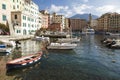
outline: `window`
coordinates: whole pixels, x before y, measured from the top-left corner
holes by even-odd
[[[6,15],[3,15],[2,17],[3,21],[6,21]]]
[[[13,9],[15,9],[15,6],[13,4]]]
[[[18,10],[19,9],[19,5],[17,5]]]
[[[19,30],[17,30],[17,33],[21,33],[21,31]]]
[[[4,4],[2,4],[2,9],[6,9],[6,5]]]
[[[13,16],[16,18],[14,19],[17,19],[17,15]]]
[[[26,20],[26,16],[23,16],[23,20]]]

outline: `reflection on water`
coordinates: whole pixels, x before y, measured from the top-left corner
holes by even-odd
[[[92,35],[90,36],[86,35],[88,36],[83,36],[79,44],[78,42],[78,47],[73,50],[68,50],[70,51],[64,50],[50,50],[46,51],[43,47],[41,42],[31,41],[30,40],[26,41],[22,41],[21,44],[22,46],[19,48],[15,48],[13,52],[9,55],[4,56],[0,56],[0,80],[120,80],[120,50],[111,49],[107,48],[99,42],[102,38],[103,40],[103,36],[98,35],[94,36]],[[41,50],[43,50],[45,54],[43,56],[40,62],[30,67],[24,69],[8,72],[10,73],[6,73],[6,69],[5,66],[7,61],[13,59],[30,54],[34,53]],[[113,62],[114,61],[116,62]]]

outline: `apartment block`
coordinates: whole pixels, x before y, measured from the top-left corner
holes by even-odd
[[[11,17],[11,19],[14,29],[16,35],[29,35],[34,34],[36,30],[40,29],[40,27],[39,23],[40,25],[39,20],[39,9],[38,5],[37,5],[31,0],[11,0],[12,2]]]
[[[5,24],[6,24],[6,22],[11,20],[10,14],[11,16],[11,3],[10,5],[11,1],[9,0],[0,0],[0,23]]]
[[[65,18],[65,31],[69,31],[70,30],[69,19],[70,18]]]
[[[52,16],[52,23],[60,23],[61,25],[61,30],[59,31],[63,31],[65,28],[65,17],[62,15],[58,15],[55,13],[53,13]]]
[[[96,19],[92,19],[90,23],[90,27],[96,30],[96,29],[98,25],[98,20]]]
[[[120,30],[120,14],[116,13],[107,13],[103,14],[99,19],[98,17],[98,25],[97,30],[100,31],[104,31],[115,32],[119,32]]]
[[[48,28],[48,15],[49,17],[48,12],[47,10],[42,10],[40,11],[42,20],[41,19],[42,23],[41,27],[44,28]]]
[[[84,19],[70,19],[70,24],[69,22],[70,26],[70,29],[71,27],[72,31],[83,31],[81,30],[87,26],[87,21]]]

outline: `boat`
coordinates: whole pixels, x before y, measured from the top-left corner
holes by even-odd
[[[86,28],[88,29],[83,29],[82,32],[82,34],[95,34],[95,30],[91,28]]]
[[[77,45],[78,44],[68,43],[51,43],[51,44],[47,46],[47,50],[48,49],[61,50],[70,50],[74,49]]]
[[[57,42],[61,43],[65,43],[69,42],[73,43],[80,42],[80,38],[59,38]]]
[[[39,53],[36,53],[23,57],[12,60],[7,62],[6,66],[7,70],[11,70],[15,69],[22,68],[29,66],[38,62],[41,58],[43,53],[41,52],[37,52]]]
[[[111,44],[110,48],[120,49],[120,39],[115,39],[117,40],[114,40]]]
[[[32,38],[32,40],[43,41],[48,41],[49,43],[50,39],[49,37],[40,36],[42,37],[38,36],[34,36],[36,37]]]
[[[0,47],[0,53],[11,53],[12,49],[13,48],[8,48],[7,45],[1,44]]]

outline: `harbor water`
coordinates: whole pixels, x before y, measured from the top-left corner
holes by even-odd
[[[15,48],[12,53],[4,55],[5,54],[1,54],[0,57],[0,80],[120,80],[120,50],[118,49],[110,49],[101,44],[100,39],[101,41],[104,37],[100,35],[87,35],[85,36],[81,36],[81,40],[78,44],[77,42],[78,46],[73,50],[45,50],[43,47],[41,42],[33,41],[29,40],[23,41],[21,41],[21,45],[23,45],[19,48]],[[44,54],[40,62],[27,68],[15,70],[8,72],[6,70],[6,62],[9,60],[17,58],[40,51],[43,50]]]

